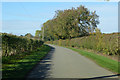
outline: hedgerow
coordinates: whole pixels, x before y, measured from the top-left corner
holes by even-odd
[[[111,55],[120,55],[120,50],[119,52],[120,48],[118,45],[120,44],[118,40],[120,39],[119,34],[120,36],[120,34],[116,33],[112,34],[104,34],[100,33],[98,34],[92,34],[88,36],[76,38],[63,40],[49,41],[46,43],[53,44],[62,46],[66,46],[75,47],[82,48],[91,49],[96,51],[101,52],[104,54]]]
[[[1,33],[0,35],[2,40],[2,56],[7,56],[12,55],[19,54],[23,52],[27,52],[35,50],[43,44],[43,41],[31,39],[26,38],[18,36],[5,33]]]

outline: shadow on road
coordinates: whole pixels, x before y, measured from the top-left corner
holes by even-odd
[[[30,74],[28,77],[28,80],[31,79],[36,79],[37,80],[46,78],[44,79],[49,80],[58,80],[56,79],[64,80],[118,80],[117,77],[117,76],[120,76],[120,74],[112,75],[103,76],[88,78],[75,78],[77,79],[73,78],[52,78],[50,77],[51,75],[52,74],[50,70],[51,70],[51,66],[53,65],[51,59],[52,61],[52,56],[55,50],[55,48],[51,46],[51,50],[46,56],[35,68]],[[116,77],[117,78],[110,78],[112,77]]]
[[[51,51],[45,56],[45,58],[40,61],[37,65],[28,76],[28,78],[27,76],[28,80],[31,78],[45,78],[50,76],[51,74],[50,70],[52,65],[52,61],[51,61],[53,53],[54,53],[55,49],[54,47],[51,47]]]

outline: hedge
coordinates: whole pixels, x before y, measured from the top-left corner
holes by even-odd
[[[120,34],[116,33],[112,34],[96,34],[88,36],[87,36],[76,38],[63,40],[49,41],[45,43],[52,44],[63,46],[67,46],[74,47],[83,48],[95,50],[99,52],[102,52],[103,54],[112,55],[120,55],[120,47],[117,45],[120,45],[119,41],[120,39],[119,34],[120,36]]]
[[[2,40],[2,56],[7,56],[12,55],[19,54],[23,52],[31,51],[35,50],[43,44],[45,42],[38,40],[30,39],[18,36],[10,34],[5,33],[1,33],[0,35]]]

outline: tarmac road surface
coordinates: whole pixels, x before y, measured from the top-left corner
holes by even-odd
[[[114,77],[115,74],[114,74],[111,72],[99,66],[89,59],[81,55],[76,52],[66,48],[58,46],[48,44],[53,48],[51,50],[43,60],[39,62],[39,64],[31,71],[27,77],[28,78],[91,78],[102,77],[109,76]],[[111,76],[112,74],[113,76]],[[106,77],[108,78],[110,77]]]

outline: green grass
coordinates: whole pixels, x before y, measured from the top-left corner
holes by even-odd
[[[46,45],[43,45],[35,51],[30,52],[28,53],[29,52],[18,54],[20,55],[16,55],[7,57],[3,57],[2,60],[3,61],[2,68],[2,78],[25,78],[25,76],[35,65],[36,64],[41,60],[39,59],[41,59],[50,51],[50,47]]]
[[[84,56],[89,58],[90,59],[91,59],[96,62],[96,64],[100,65],[100,66],[105,68],[111,71],[116,73],[120,73],[119,69],[118,71],[119,66],[118,68],[118,62],[116,61],[103,56],[95,54],[96,53],[88,52],[83,50],[70,47],[66,47],[68,48],[79,53]]]

